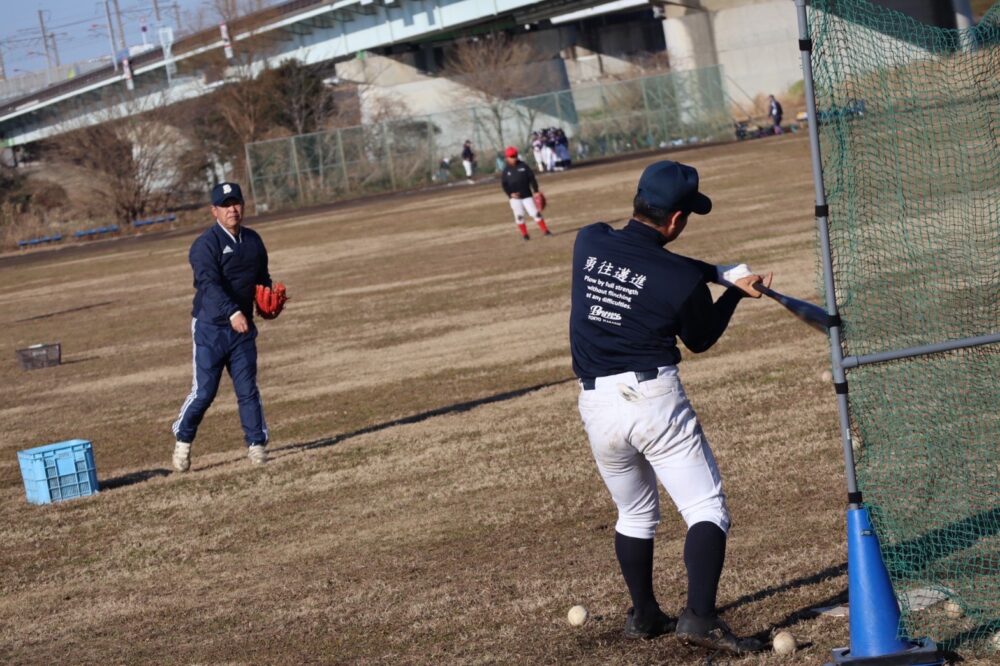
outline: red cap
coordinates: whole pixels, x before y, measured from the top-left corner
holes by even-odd
[[[516,147],[510,146],[505,149],[505,157],[518,157],[518,151]]]

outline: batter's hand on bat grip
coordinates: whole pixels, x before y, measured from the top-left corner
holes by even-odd
[[[772,281],[773,273],[769,272],[765,276],[757,275],[749,275],[735,281],[734,285],[740,289],[748,296],[755,298],[760,298],[763,294],[752,287],[755,283],[761,283],[766,287],[770,287]]]

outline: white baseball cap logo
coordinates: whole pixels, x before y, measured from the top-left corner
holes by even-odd
[[[227,194],[231,193],[232,189],[230,185],[228,184],[224,184],[223,187],[223,194]]]

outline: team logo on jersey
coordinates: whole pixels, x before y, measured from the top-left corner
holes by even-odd
[[[613,321],[620,321],[623,316],[619,313],[605,310],[599,305],[592,305],[590,308],[590,317],[592,318],[596,317],[604,320]]]

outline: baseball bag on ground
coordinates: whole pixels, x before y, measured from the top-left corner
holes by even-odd
[[[279,282],[274,284],[273,288],[262,285],[256,285],[255,301],[257,312],[263,319],[274,319],[281,313],[288,298],[284,284]]]
[[[546,207],[547,201],[544,195],[540,190],[533,195],[534,202],[538,211],[541,212]]]

